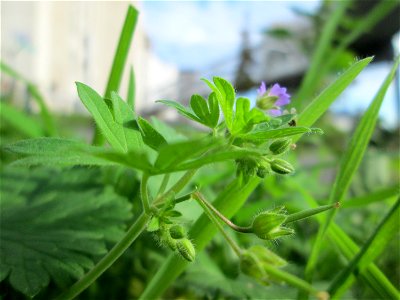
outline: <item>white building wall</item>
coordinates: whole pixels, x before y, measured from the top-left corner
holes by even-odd
[[[79,112],[86,111],[76,95],[75,81],[80,81],[92,87],[101,94],[104,92],[113,58],[125,17],[129,2],[1,2],[1,60],[15,69],[28,79],[39,86],[40,91],[44,94],[50,108],[63,113]],[[150,107],[159,96],[155,94],[169,79],[172,83],[177,80],[179,73],[175,67],[164,63],[157,58],[151,51],[150,45],[139,18],[120,90],[121,97],[126,98],[127,86],[130,65],[134,66],[136,78],[136,97],[138,110]],[[134,1],[133,5],[140,10],[140,3]],[[12,80],[6,76],[2,76],[3,81]],[[2,83],[2,88],[9,85]]]

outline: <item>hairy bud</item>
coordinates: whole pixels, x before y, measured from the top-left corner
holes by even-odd
[[[286,161],[281,159],[275,159],[271,161],[271,169],[276,173],[284,175],[294,172],[294,169],[292,165]]]
[[[196,254],[195,249],[192,243],[189,239],[185,238],[178,240],[177,241],[177,249],[180,255],[185,259],[190,262],[193,262]]]
[[[290,149],[292,142],[292,140],[290,139],[279,139],[275,141],[269,146],[269,149],[273,154],[278,155],[284,153]]]
[[[169,230],[170,236],[174,239],[180,239],[185,237],[186,235],[184,228],[180,225],[172,225]]]
[[[284,214],[267,211],[265,212],[261,213],[254,218],[252,225],[252,232],[256,235],[261,239],[268,240],[272,240],[280,237],[286,235],[294,234],[294,230],[286,227],[282,226],[286,220],[287,216]]]

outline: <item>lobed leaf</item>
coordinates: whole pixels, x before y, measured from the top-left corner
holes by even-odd
[[[146,120],[140,117],[138,119],[139,128],[142,135],[143,140],[148,146],[157,151],[158,151],[160,147],[167,144],[167,142],[163,136]]]
[[[30,297],[35,295],[53,279],[58,284],[64,286],[74,279],[81,277],[85,271],[93,266],[94,257],[107,252],[106,242],[116,242],[124,233],[124,222],[131,217],[130,206],[128,201],[114,193],[113,189],[104,187],[98,179],[98,170],[76,169],[64,170],[36,168],[34,172],[27,173],[24,169],[8,169],[2,170],[1,177],[5,179],[0,182],[0,189],[2,196],[0,200],[0,220],[1,224],[0,239],[1,248],[0,259],[1,280],[8,279],[9,283],[17,290]]]

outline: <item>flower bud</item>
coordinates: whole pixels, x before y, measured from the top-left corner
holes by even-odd
[[[264,177],[272,172],[271,167],[269,163],[265,161],[264,161],[258,166],[257,171],[257,176],[261,178],[266,178]]]
[[[275,107],[275,103],[278,99],[280,97],[276,96],[272,96],[266,95],[267,96],[263,96],[257,100],[256,105],[259,108],[263,110],[266,110],[271,109]]]
[[[266,266],[279,267],[285,266],[288,263],[283,259],[268,249],[259,245],[255,245],[257,246],[253,246],[242,253],[240,257],[240,270],[245,274],[255,279],[264,285],[269,285],[271,281],[278,281],[273,275],[269,274]]]
[[[180,225],[173,225],[169,230],[170,236],[174,239],[180,239],[185,237],[186,236],[184,228]]]
[[[178,240],[177,241],[177,248],[180,255],[185,259],[190,262],[193,262],[195,258],[196,252],[195,254],[195,249],[192,243],[189,239],[185,238]]]
[[[292,229],[282,226],[286,220],[287,216],[283,214],[275,213],[269,211],[258,214],[254,219],[252,225],[252,229],[253,233],[259,237],[260,239],[269,240],[275,239],[281,236],[293,234],[294,232]]]
[[[177,249],[177,244],[176,240],[172,238],[170,234],[168,229],[166,229],[163,225],[158,232],[158,236],[161,244],[165,246],[166,245],[173,251]]]
[[[292,165],[286,161],[281,159],[275,159],[271,161],[271,169],[276,173],[284,175],[294,172],[294,169]]]
[[[276,155],[284,153],[289,150],[292,143],[292,140],[290,139],[279,139],[275,141],[269,146],[269,149],[272,153]]]
[[[246,176],[255,176],[257,172],[258,167],[256,161],[252,159],[239,159],[241,160],[237,160],[237,172],[240,173],[241,173]]]

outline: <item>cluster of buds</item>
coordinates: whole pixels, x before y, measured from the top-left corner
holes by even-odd
[[[193,262],[196,256],[196,252],[193,244],[188,237],[186,231],[183,226],[175,223],[169,218],[173,217],[177,217],[181,215],[181,214],[173,209],[173,205],[168,204],[161,213],[157,211],[149,223],[147,227],[147,231],[154,232],[161,245],[169,247],[172,251],[176,251],[177,254],[189,262]]]

